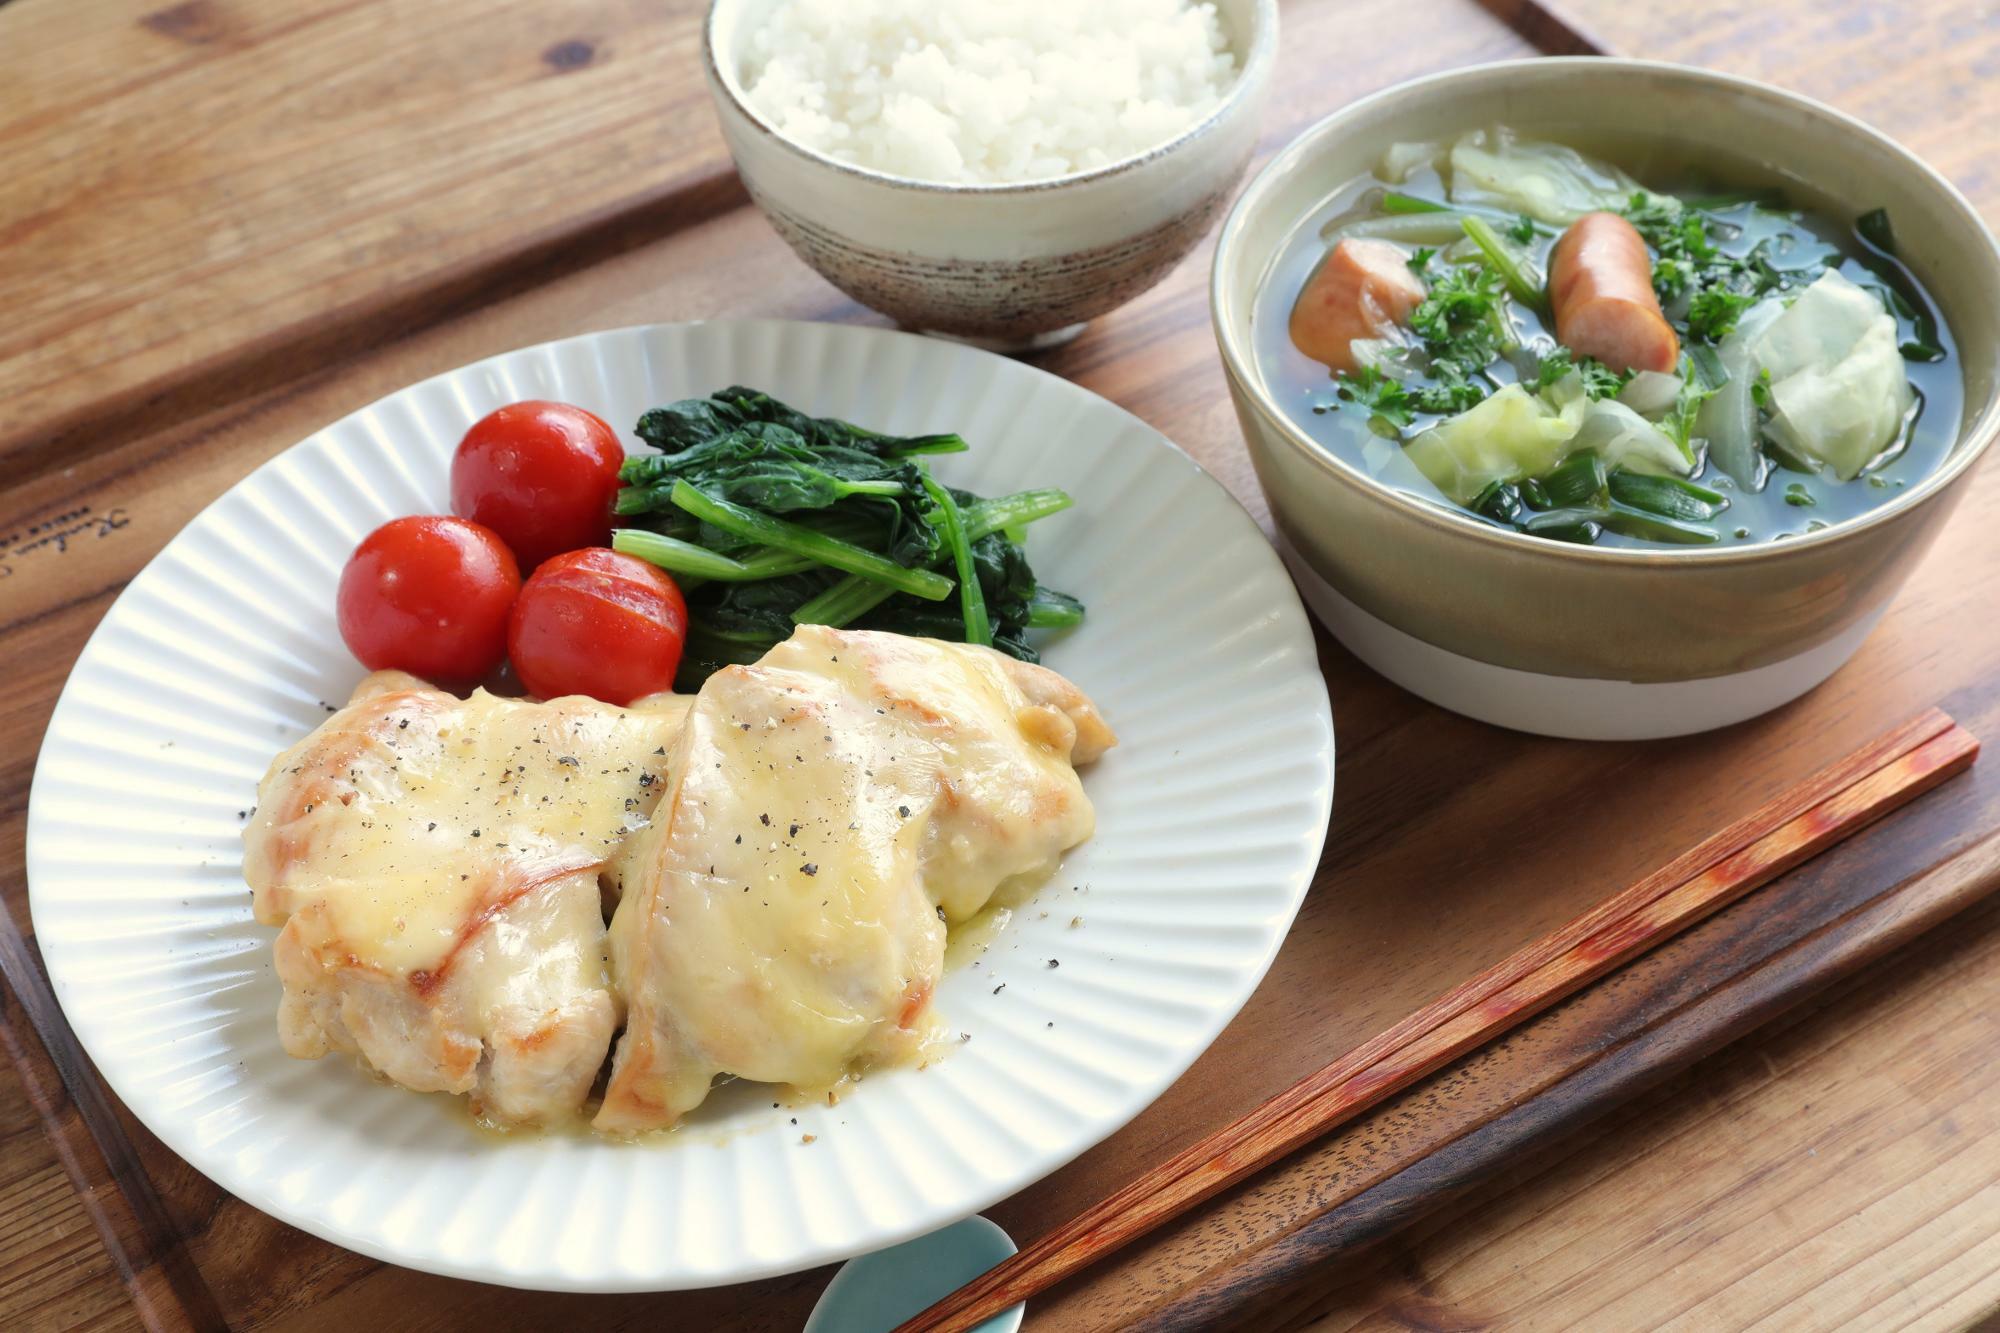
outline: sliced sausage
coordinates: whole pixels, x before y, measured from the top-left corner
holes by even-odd
[[[1551,261],[1550,295],[1558,340],[1577,355],[1592,357],[1618,372],[1641,370],[1674,372],[1679,362],[1679,340],[1664,315],[1653,288],[1651,260],[1644,239],[1627,220],[1613,213],[1597,212],[1578,218],[1556,242]]]
[[[1337,244],[1307,282],[1294,307],[1290,319],[1290,337],[1302,353],[1340,373],[1358,369],[1350,346],[1356,340],[1392,336],[1426,295],[1424,284],[1409,268],[1406,255],[1398,246],[1377,239],[1347,238]]]

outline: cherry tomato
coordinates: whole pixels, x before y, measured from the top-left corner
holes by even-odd
[[[602,547],[571,552],[546,560],[527,581],[514,608],[508,632],[509,653],[516,673],[530,692],[544,699],[580,693],[618,706],[671,687],[681,659],[687,627],[687,609],[682,593],[671,577],[647,562]]]
[[[611,427],[589,411],[561,403],[531,400],[500,408],[471,426],[456,450],[451,469],[452,511],[495,530],[512,549],[522,569],[530,570],[555,553],[608,543],[624,451]]]
[[[400,517],[379,527],[358,546],[343,571],[338,588],[337,611],[342,638],[358,660],[371,670],[400,669],[437,682],[464,683],[481,679],[503,659],[509,614],[522,584],[515,558],[496,533],[481,525],[451,516]]]

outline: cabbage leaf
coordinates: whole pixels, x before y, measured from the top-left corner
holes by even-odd
[[[1879,299],[1830,268],[1757,336],[1750,351],[1759,368],[1769,374],[1770,431],[1785,447],[1828,464],[1842,481],[1853,479],[1868,463],[1899,437],[1912,394],[1898,347],[1895,321]]]
[[[1638,182],[1617,167],[1596,161],[1564,145],[1520,139],[1503,126],[1462,135],[1452,146],[1446,158],[1449,197],[1454,204],[1523,213],[1550,225],[1566,226],[1590,211],[1623,211],[1636,195],[1652,197]]]

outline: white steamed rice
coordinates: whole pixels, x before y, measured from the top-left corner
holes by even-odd
[[[750,35],[746,83],[750,105],[786,138],[849,163],[894,175],[936,182],[989,183],[1041,180],[1109,164],[1155,147],[1206,116],[1224,98],[1237,70],[1213,4],[1174,0],[782,0],[764,26]]]

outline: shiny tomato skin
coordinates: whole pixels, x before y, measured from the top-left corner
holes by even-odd
[[[496,533],[478,524],[446,515],[397,518],[382,525],[360,543],[344,568],[337,592],[337,614],[342,638],[358,660],[371,670],[399,669],[439,683],[470,683],[487,675],[504,657],[508,619],[522,582],[514,556]]]
[[[681,660],[687,628],[687,609],[681,590],[667,573],[644,561],[604,548],[589,548],[547,559],[528,579],[514,607],[508,634],[509,653],[517,676],[529,692],[544,699],[579,694],[622,706],[646,695],[671,689]]]
[[[451,507],[456,514],[491,527],[510,546],[523,570],[530,571],[553,554],[608,543],[624,451],[614,430],[599,417],[578,407],[544,400],[529,400],[497,409],[471,426],[457,448],[451,467]]]

